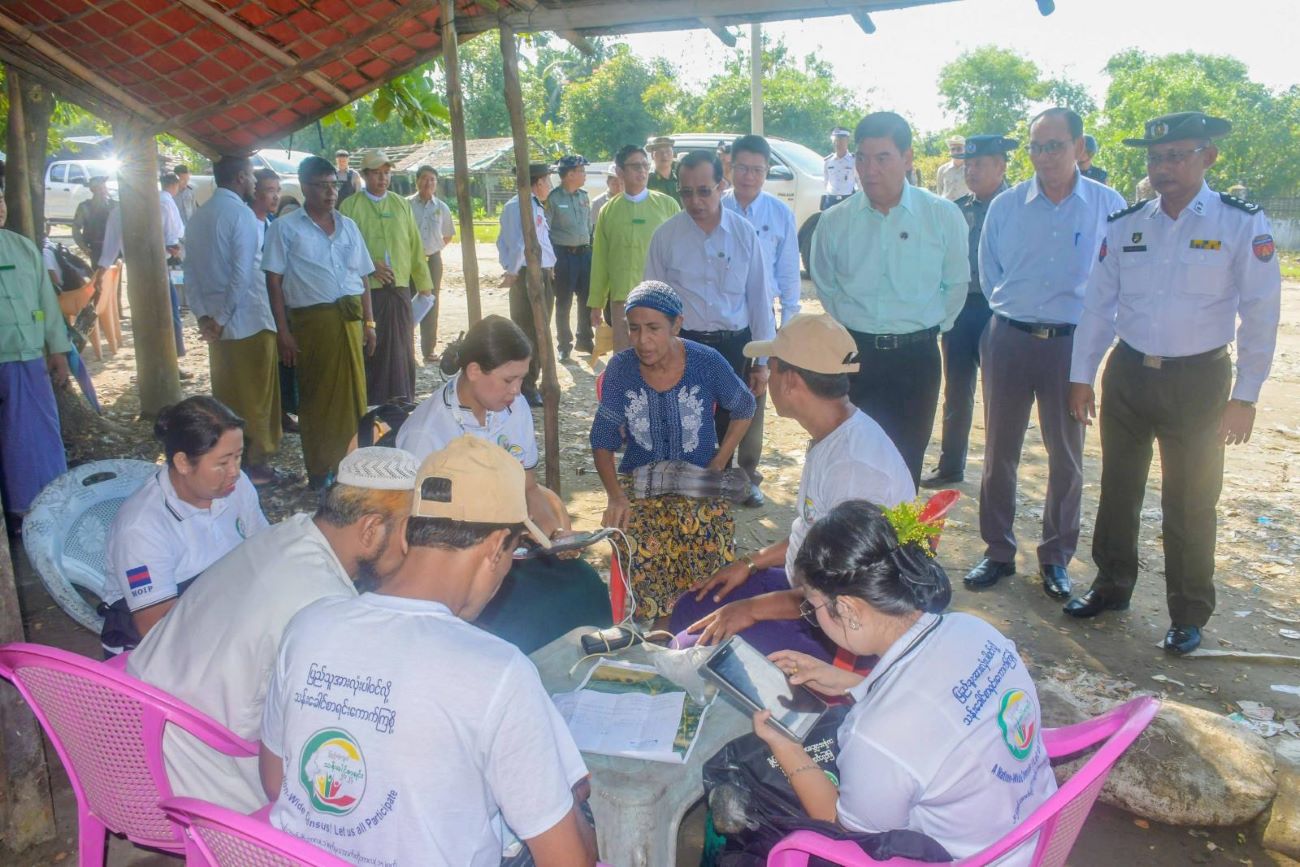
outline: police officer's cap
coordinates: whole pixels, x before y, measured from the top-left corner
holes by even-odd
[[[1231,129],[1231,124],[1228,120],[1209,116],[1200,111],[1190,111],[1164,115],[1151,120],[1145,124],[1144,137],[1123,139],[1125,145],[1137,147],[1146,147],[1157,144],[1192,139],[1212,139],[1227,135]]]
[[[581,154],[571,154],[563,156],[558,162],[557,170],[561,172],[580,167],[589,165],[589,161]]]
[[[840,137],[850,137],[851,135],[850,131],[846,128],[836,126],[831,133],[832,139]]]
[[[647,148],[652,151],[662,148],[672,148],[674,144],[673,140],[667,136],[658,136],[650,139],[647,143]]]
[[[998,135],[991,135],[983,134],[968,136],[965,141],[964,150],[964,157],[971,157],[988,155],[1003,156],[1008,152],[1016,149],[1019,144],[1017,140]]]

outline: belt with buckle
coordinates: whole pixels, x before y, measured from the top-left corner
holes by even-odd
[[[1121,340],[1118,345],[1140,359],[1143,367],[1157,370],[1169,366],[1176,366],[1206,362],[1219,359],[1228,355],[1228,349],[1226,345],[1197,354],[1185,356],[1167,356],[1149,355],[1144,353]]]
[[[588,245],[571,246],[563,245],[559,245],[558,249],[570,254],[575,255],[585,253],[591,249],[591,245],[587,244]]]
[[[866,348],[878,350],[892,350],[913,344],[933,340],[939,333],[940,329],[937,325],[930,328],[914,332],[901,334],[873,334],[850,331],[855,340]]]
[[[747,327],[737,330],[696,331],[685,329],[681,331],[681,336],[692,341],[711,346],[721,345],[739,338],[743,338],[748,341],[751,333]]]
[[[1035,323],[1015,320],[997,313],[998,318],[1015,328],[1030,334],[1035,338],[1046,339],[1061,336],[1070,336],[1075,330],[1076,326],[1072,324],[1053,324]]]

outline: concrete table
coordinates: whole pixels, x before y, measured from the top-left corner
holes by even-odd
[[[691,806],[703,796],[702,770],[704,763],[729,741],[753,729],[750,720],[720,695],[709,709],[688,761],[683,765],[584,753],[591,776],[592,795],[590,803],[595,820],[601,861],[615,867],[674,867],[679,824]],[[568,673],[582,655],[579,636],[597,627],[579,627],[530,654],[550,694],[574,691],[598,657],[582,663],[571,678]],[[649,665],[648,653],[641,645],[602,658]]]

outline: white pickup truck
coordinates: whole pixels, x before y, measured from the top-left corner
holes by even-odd
[[[249,157],[254,171],[268,168],[279,174],[281,186],[281,205],[290,202],[300,205],[304,202],[298,178],[298,167],[302,160],[314,155],[308,152],[288,151],[278,148],[267,148],[254,153]],[[194,189],[196,205],[203,205],[215,190],[215,182],[211,175],[191,175],[190,184]]]

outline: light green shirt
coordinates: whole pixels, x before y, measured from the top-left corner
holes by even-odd
[[[387,264],[393,270],[395,286],[413,288],[424,293],[432,292],[433,283],[424,254],[423,244],[410,202],[389,190],[379,202],[373,201],[363,190],[349,197],[338,205],[338,211],[356,222],[374,264]],[[373,276],[367,279],[371,289],[383,285]]]
[[[885,215],[873,208],[866,194],[853,196],[823,212],[813,237],[810,259],[810,273],[825,310],[848,329],[869,334],[905,334],[939,326],[943,332],[950,329],[964,304],[970,275],[967,222],[959,208],[950,201],[905,183],[900,202]]]
[[[609,300],[624,301],[631,290],[642,281],[651,239],[656,229],[681,210],[675,200],[663,194],[648,189],[646,198],[635,203],[622,194],[608,201],[601,210],[597,219],[593,241],[592,261],[588,307],[602,309]]]
[[[571,247],[588,246],[591,242],[592,227],[591,220],[591,207],[587,192],[581,188],[571,193],[560,187],[550,191],[545,204],[545,210],[552,244],[556,247],[562,246]]]
[[[11,231],[0,229],[0,363],[21,362],[40,358],[49,353],[63,353],[71,350],[64,319],[41,253],[29,239]]]

